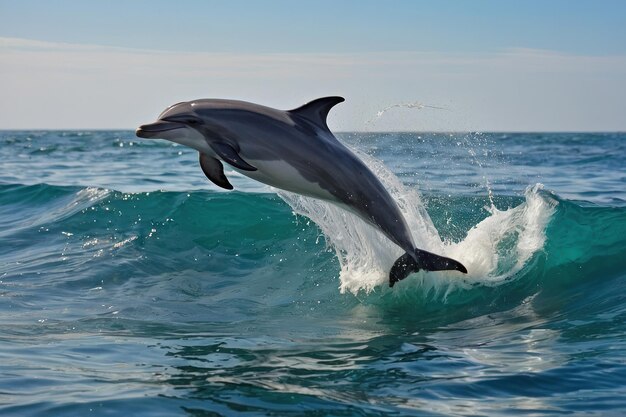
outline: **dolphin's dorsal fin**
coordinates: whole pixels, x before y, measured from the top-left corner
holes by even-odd
[[[324,129],[328,129],[326,118],[331,108],[337,104],[346,100],[342,97],[336,96],[331,96],[317,99],[307,103],[300,107],[289,111],[289,113],[295,114],[308,120],[320,127]]]

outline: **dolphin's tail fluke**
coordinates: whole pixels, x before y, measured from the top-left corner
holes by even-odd
[[[431,271],[454,270],[467,273],[467,269],[460,263],[453,259],[441,256],[416,248],[414,254],[406,253],[396,260],[390,271],[389,278],[389,286],[393,287],[395,283],[407,277],[410,273],[422,270]]]

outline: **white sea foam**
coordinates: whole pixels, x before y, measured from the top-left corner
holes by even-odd
[[[357,152],[359,156],[382,182],[398,204],[407,222],[417,247],[458,260],[466,266],[469,274],[463,275],[456,271],[429,273],[421,271],[394,287],[420,287],[423,293],[433,291],[443,296],[458,288],[467,288],[476,284],[491,286],[498,285],[515,276],[532,257],[536,253],[542,249],[545,239],[545,229],[554,210],[555,201],[542,195],[540,184],[527,188],[525,195],[525,201],[516,207],[501,211],[493,206],[489,208],[489,216],[469,230],[466,237],[458,242],[443,241],[434,226],[417,191],[404,186],[396,176],[379,161],[367,155]],[[289,204],[297,214],[306,216],[317,224],[336,253],[341,266],[340,277],[340,291],[356,294],[361,291],[368,293],[378,287],[386,289],[390,267],[403,251],[383,235],[358,217],[330,203],[279,190],[278,195]]]

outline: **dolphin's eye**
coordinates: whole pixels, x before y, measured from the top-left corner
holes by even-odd
[[[192,125],[198,124],[199,121],[197,119],[191,118],[186,120],[186,123]]]

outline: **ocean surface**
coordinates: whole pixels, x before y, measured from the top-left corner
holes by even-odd
[[[220,190],[202,175],[195,151],[163,141],[137,139],[131,131],[0,131],[0,416],[123,416],[310,415],[314,416],[421,415],[623,415],[626,411],[626,134],[578,133],[345,133],[336,135],[362,156],[399,202],[419,247],[456,258],[468,268],[469,275],[447,272],[414,274],[389,290],[386,275],[400,250],[354,216],[328,204],[271,189],[226,169],[235,191]]]

